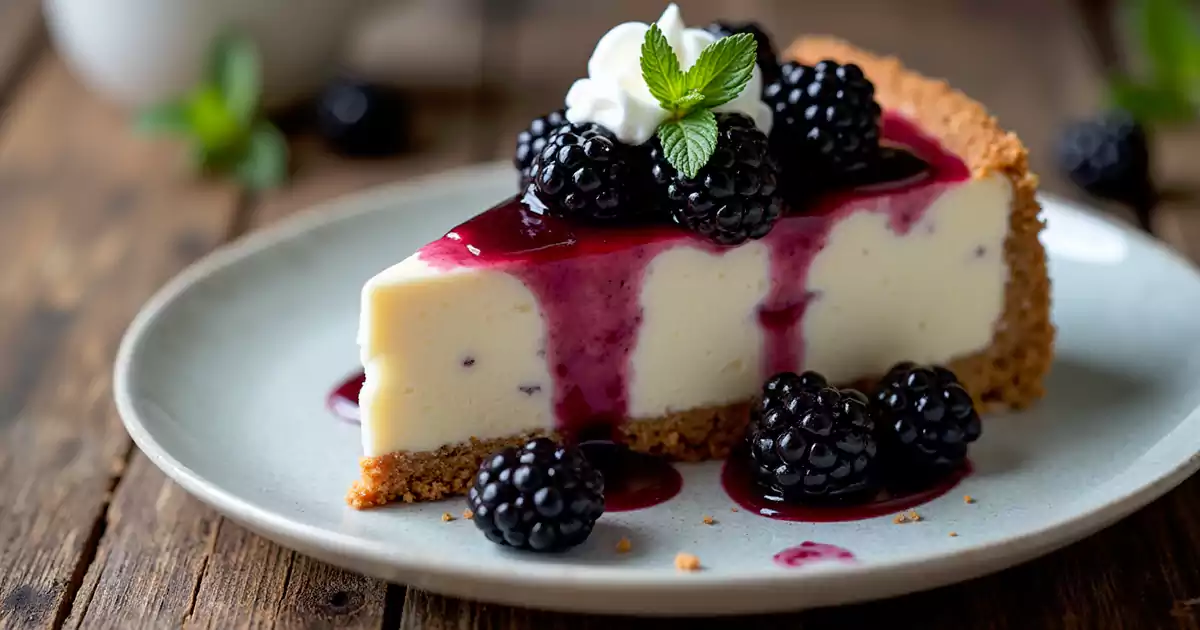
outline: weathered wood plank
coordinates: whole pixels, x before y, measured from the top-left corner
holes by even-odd
[[[5,253],[0,276],[0,396],[0,614],[0,627],[47,627],[64,620],[107,523],[104,517],[115,481],[123,472],[131,445],[112,408],[110,389],[111,359],[123,329],[142,302],[171,272],[221,240],[238,197],[231,188],[196,185],[176,174],[173,148],[132,139],[121,113],[87,95],[55,56],[42,58],[13,100],[0,129],[0,250]]]
[[[1154,168],[1155,181],[1162,190],[1163,200],[1154,211],[1154,225],[1156,233],[1175,248],[1195,262],[1200,262],[1200,162],[1197,158],[1200,153],[1200,125],[1195,124],[1180,128],[1169,127],[1158,129],[1152,141],[1152,153],[1155,159]]]
[[[215,546],[208,557],[206,569],[195,598],[195,607],[188,621],[188,627],[223,629],[228,628],[300,628],[323,627],[354,628],[379,628],[382,622],[387,586],[372,579],[343,571],[282,548],[222,518]]]
[[[89,568],[66,625],[72,628],[93,628],[176,627],[182,624],[192,609],[196,592],[216,540],[219,518],[162,475],[145,457],[138,453],[121,480],[107,517],[107,526],[94,561]]]
[[[45,41],[41,15],[41,2],[37,0],[0,0],[0,113],[2,113],[9,96],[16,88],[27,63],[32,60]]]

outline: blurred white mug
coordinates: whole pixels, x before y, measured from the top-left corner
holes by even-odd
[[[337,60],[343,44],[361,10],[371,2],[367,0],[43,0],[50,35],[73,71],[91,88],[125,105],[145,105],[177,96],[198,84],[204,71],[210,44],[223,29],[233,27],[251,35],[258,44],[263,62],[264,102],[267,106],[281,105],[318,90]]]

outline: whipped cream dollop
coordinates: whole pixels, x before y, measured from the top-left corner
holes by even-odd
[[[577,80],[566,95],[567,119],[573,123],[595,122],[611,130],[622,143],[640,144],[652,139],[657,127],[670,116],[652,95],[642,76],[640,61],[641,46],[651,25],[639,22],[627,22],[614,27],[599,40],[588,63],[588,77]],[[717,40],[716,36],[702,29],[685,27],[678,6],[670,4],[656,23],[679,58],[681,69],[686,72],[695,62],[704,48]],[[772,120],[771,109],[761,100],[762,80],[760,69],[755,65],[750,81],[736,98],[715,108],[713,112],[734,112],[747,115],[763,133],[769,133]]]

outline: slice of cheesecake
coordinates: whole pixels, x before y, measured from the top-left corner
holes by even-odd
[[[616,439],[639,451],[685,461],[723,457],[742,436],[751,400],[766,377],[781,371],[818,370],[835,382],[850,384],[878,377],[899,360],[948,364],[982,407],[1022,407],[1042,395],[1042,378],[1051,361],[1053,337],[1035,177],[1028,172],[1025,148],[977,103],[946,85],[832,39],[813,38],[796,41],[786,56],[809,64],[826,58],[858,64],[875,84],[884,143],[903,147],[930,165],[924,177],[832,193],[781,219],[767,237],[726,249],[670,225],[617,229],[580,226],[531,212],[514,199],[482,213],[369,281],[364,288],[359,340],[366,379],[360,396],[363,446],[362,477],[347,495],[349,504],[362,508],[396,500],[421,501],[465,493],[483,456],[543,434],[572,439]]]

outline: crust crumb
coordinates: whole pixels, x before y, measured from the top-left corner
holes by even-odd
[[[906,514],[901,513],[894,516],[892,520],[892,524],[902,524],[908,522],[908,518]]]
[[[958,536],[957,532],[952,531],[947,535],[950,537],[958,537]]]
[[[711,525],[715,524],[715,520],[712,516],[706,515],[702,517],[702,522],[707,525]]]
[[[917,522],[922,520],[922,516],[915,510],[911,510],[907,513],[907,517],[910,522]]]
[[[464,509],[461,517],[467,520],[472,520],[474,516],[473,510],[468,509]]]
[[[625,553],[629,552],[632,548],[632,544],[630,540],[626,537],[622,537],[617,543],[615,548],[618,553]]]
[[[454,517],[448,512],[444,512],[441,516],[441,520],[444,522],[449,522],[454,520]]]
[[[972,504],[976,503],[976,500],[970,495],[964,495],[963,499],[964,503],[968,504]]]
[[[692,572],[699,571],[701,567],[700,560],[698,557],[692,554],[680,552],[675,559],[675,567],[681,571]]]
[[[731,507],[730,510],[731,512],[735,513],[739,511],[737,507]]]

